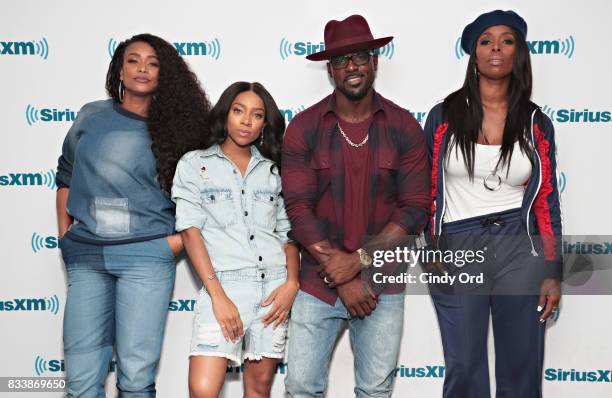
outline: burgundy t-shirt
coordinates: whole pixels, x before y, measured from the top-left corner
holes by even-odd
[[[352,146],[341,136],[342,146],[342,152],[345,174],[344,199],[344,247],[349,252],[353,252],[361,247],[367,231],[369,202],[368,198],[369,172],[371,160],[369,142],[358,148]],[[352,123],[339,119],[340,126],[351,141],[356,144],[361,143],[368,133],[372,119],[372,115],[362,122]]]

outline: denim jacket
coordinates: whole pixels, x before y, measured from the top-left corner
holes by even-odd
[[[281,179],[272,161],[263,157],[255,147],[251,146],[251,158],[244,177],[232,161],[226,156],[217,144],[207,149],[191,151],[182,157],[177,166],[172,189],[172,199],[176,204],[176,230],[181,231],[191,227],[196,227],[200,230],[215,271],[222,271],[249,268],[265,268],[285,266],[286,262],[284,249],[290,227],[281,192]]]

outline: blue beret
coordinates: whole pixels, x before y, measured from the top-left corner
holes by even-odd
[[[527,25],[524,19],[516,13],[512,11],[495,10],[478,16],[475,20],[464,28],[461,39],[461,47],[466,53],[470,54],[475,42],[482,32],[491,26],[502,25],[507,25],[522,33],[524,39],[526,38],[527,32]]]

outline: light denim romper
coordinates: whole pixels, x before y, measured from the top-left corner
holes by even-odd
[[[191,227],[199,228],[215,272],[226,293],[238,308],[245,332],[244,340],[236,343],[226,342],[213,312],[210,298],[203,286],[200,292],[194,323],[190,355],[218,356],[227,358],[236,366],[240,365],[243,359],[283,358],[287,325],[281,325],[273,331],[271,326],[264,328],[261,319],[272,306],[260,307],[262,303],[274,289],[286,282],[287,276],[285,250],[290,224],[281,194],[281,179],[274,162],[263,157],[255,146],[251,146],[251,158],[244,178],[235,165],[222,151],[218,144],[207,149],[188,152],[178,163],[172,189],[172,198],[176,205],[176,231],[182,231]]]

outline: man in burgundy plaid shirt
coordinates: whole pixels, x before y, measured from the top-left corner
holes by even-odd
[[[429,165],[423,133],[419,125],[409,112],[384,98],[373,89],[378,60],[375,50],[391,41],[392,37],[374,39],[365,19],[357,14],[342,21],[329,21],[325,28],[325,50],[306,57],[314,61],[328,61],[327,70],[336,87],[332,94],[296,116],[287,128],[283,147],[282,172],[283,192],[292,227],[291,238],[302,246],[300,289],[293,306],[289,332],[287,391],[288,397],[320,397],[325,393],[330,357],[339,333],[347,322],[355,360],[356,397],[391,397],[403,324],[404,305],[403,286],[380,288],[360,274],[371,266],[372,259],[366,236],[391,237],[420,234],[427,222],[429,203]]]

